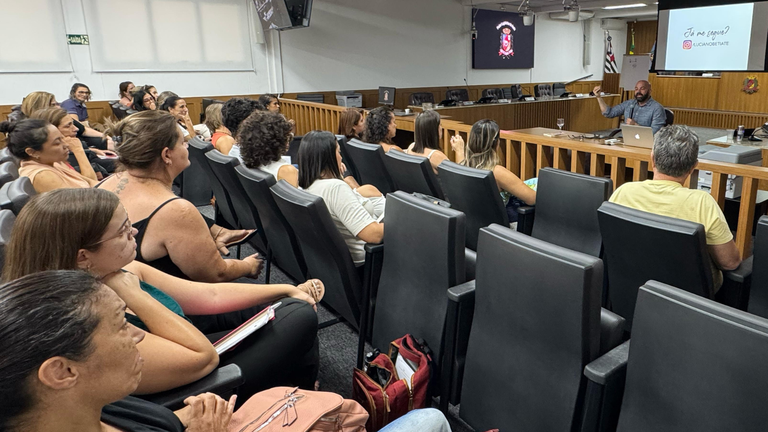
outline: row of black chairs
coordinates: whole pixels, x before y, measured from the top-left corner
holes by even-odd
[[[520,99],[532,96],[524,93],[521,84],[514,84],[509,87],[497,88],[487,88],[482,90],[482,98],[492,98],[495,100],[503,99],[512,100]],[[539,84],[534,87],[534,93],[535,97],[544,97],[546,96],[559,97],[566,93],[566,88],[564,83],[555,83],[553,84]],[[409,105],[419,106],[425,103],[436,103],[434,93],[430,92],[415,92],[410,95],[409,100]],[[449,100],[457,102],[464,102],[469,101],[469,93],[467,89],[452,89],[445,92],[445,100]]]
[[[132,114],[136,113],[137,111],[119,103],[119,101],[113,100],[108,102],[112,110],[113,115],[118,121],[123,119]]]

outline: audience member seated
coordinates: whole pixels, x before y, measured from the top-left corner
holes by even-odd
[[[27,95],[23,100],[21,105],[13,108],[11,113],[8,116],[8,121],[18,121],[27,118],[35,111],[46,108],[59,106],[53,94],[41,91],[39,92],[33,92]]]
[[[457,135],[451,138],[451,145],[456,154],[456,161],[465,166],[492,171],[503,201],[507,208],[510,224],[515,223],[517,219],[517,208],[523,203],[534,206],[536,198],[536,192],[525,184],[519,177],[500,164],[498,153],[498,147],[500,139],[500,129],[496,122],[488,119],[484,119],[475,123],[470,132],[468,143],[465,145],[462,138]]]
[[[156,96],[156,103],[158,107],[158,108],[162,107],[166,99],[171,96],[175,96],[177,97],[179,96],[175,93],[171,91],[165,91]]]
[[[129,81],[119,83],[119,94],[120,98],[119,102],[120,104],[129,108],[133,108],[134,104],[133,98],[133,94],[135,87],[133,83]]]
[[[156,110],[157,106],[154,96],[150,93],[145,90],[147,89],[143,89],[134,92],[132,105],[133,109],[137,111]]]
[[[602,88],[599,86],[595,87],[593,91],[599,104],[600,109],[603,115],[608,118],[613,118],[624,116],[626,124],[644,126],[652,128],[654,134],[658,132],[666,123],[666,114],[663,106],[651,97],[651,85],[648,81],[642,80],[637,82],[635,89],[635,98],[609,108],[600,95]]]
[[[237,230],[228,230],[213,224],[208,226],[205,220],[192,203],[173,194],[171,187],[173,179],[190,165],[187,148],[174,117],[160,110],[136,113],[113,126],[111,133],[119,138],[118,150],[119,161],[125,169],[107,179],[97,187],[115,192],[120,198],[137,230],[137,260],[174,276],[202,282],[218,282],[231,281],[241,277],[257,277],[263,267],[257,253],[242,260],[229,259],[224,261],[219,252],[228,253],[225,245],[242,240],[253,234],[253,231]]]
[[[36,432],[58,430],[144,432],[223,432],[240,430],[231,423],[237,395],[226,401],[210,392],[186,399],[184,408],[174,411],[144,400],[128,396],[145,380],[148,363],[141,355],[142,345],[147,344],[147,336],[140,330],[125,321],[126,303],[99,281],[86,273],[71,271],[46,271],[15,280],[0,287],[0,349],[4,354],[0,361],[0,378],[3,382],[0,397],[3,409],[0,413],[0,430],[12,432],[27,431]],[[412,411],[381,429],[382,432],[450,432],[450,427],[443,414],[433,408]],[[241,424],[254,424],[261,413],[239,412],[234,414]]]
[[[278,113],[280,112],[280,107],[279,100],[277,95],[271,94],[265,94],[258,97],[258,102],[262,104],[268,111]]]
[[[312,131],[305,135],[299,148],[299,186],[308,192],[323,198],[331,216],[349,248],[354,263],[358,266],[363,265],[365,260],[364,243],[380,243],[383,239],[384,225],[381,221],[384,216],[386,200],[374,186],[367,185],[354,189],[342,179],[342,161],[338,143],[332,133],[323,131]]]
[[[257,168],[272,175],[277,181],[284,180],[298,188],[298,169],[281,157],[286,154],[293,137],[292,126],[283,115],[273,111],[255,111],[241,124],[237,138],[241,153],[241,161],[249,168]]]
[[[337,134],[345,136],[347,140],[356,139],[362,139],[362,134],[365,129],[365,111],[360,108],[348,108],[340,114],[339,127]]]
[[[0,132],[5,133],[6,137],[5,141],[12,154],[21,160],[19,175],[28,177],[35,189],[39,193],[61,188],[88,188],[94,186],[97,182],[97,178],[79,140],[69,148],[65,138],[57,127],[43,120],[33,119],[27,119],[16,122],[0,122]],[[81,167],[81,174],[65,163],[70,150],[74,153]]]
[[[61,190],[38,196],[26,205],[16,221],[8,249],[14,255],[6,260],[3,276],[7,281],[44,270],[86,270],[112,288],[127,304],[129,309],[128,322],[150,333],[140,351],[148,365],[139,393],[151,393],[167,390],[196,380],[206,375],[218,365],[219,358],[209,340],[203,335],[233,330],[271,303],[281,299],[282,305],[275,310],[276,319],[245,340],[232,351],[222,354],[220,364],[235,363],[243,369],[249,394],[274,385],[299,385],[311,390],[315,381],[318,361],[316,344],[317,318],[312,306],[323,296],[324,287],[319,280],[310,280],[297,287],[284,284],[262,285],[231,283],[212,284],[192,282],[173,277],[134,260],[136,253],[135,231],[117,195],[106,191],[92,188]]]
[[[223,125],[222,110],[223,104],[219,103],[213,103],[206,108],[205,115],[205,124],[211,133],[211,143],[215,149],[219,149],[224,148],[228,150],[223,154],[228,154],[234,141],[231,132]]]
[[[223,124],[232,135],[236,137],[241,123],[256,110],[266,111],[265,106],[259,102],[251,99],[243,98],[231,98],[222,105],[222,118]],[[221,142],[217,148],[222,153],[233,157],[240,158],[241,154],[240,148],[237,143],[233,140],[230,145],[229,141]]]
[[[716,290],[721,287],[723,280],[721,270],[734,270],[740,265],[741,259],[724,215],[714,198],[707,192],[685,187],[685,182],[695,169],[698,162],[698,136],[686,126],[672,125],[663,128],[656,134],[651,157],[653,180],[626,183],[618,188],[609,199],[612,202],[639,210],[694,222],[704,226],[708,250],[712,259],[713,282]]]
[[[443,134],[443,130],[440,124],[440,115],[437,111],[430,110],[420,113],[415,120],[415,141],[405,151],[405,153],[425,157],[429,160],[436,175],[437,173],[437,166],[449,158],[440,150],[440,144]]]
[[[155,86],[149,84],[145,84],[142,88],[144,91],[151,94],[155,100],[156,104],[160,104],[158,102],[159,95]]]
[[[184,99],[177,96],[169,96],[164,102],[161,107],[162,110],[167,111],[176,119],[177,124],[183,135],[184,141],[188,141],[196,135],[193,124],[190,117],[188,108]]]
[[[75,83],[70,90],[70,98],[61,103],[61,107],[64,108],[71,117],[86,126],[90,126],[88,123],[88,112],[85,103],[91,98],[91,91],[87,85],[80,83]]]
[[[74,120],[68,116],[65,110],[61,108],[55,107],[35,111],[30,118],[43,120],[57,127],[64,137],[65,143],[70,147],[70,153],[68,157],[68,163],[79,170],[80,165],[77,159],[79,152],[75,152],[72,148],[78,145],[82,147],[90,163],[99,165],[107,173],[113,173],[115,169],[114,159],[105,159],[117,156],[112,151],[103,151],[99,149],[88,147],[86,143],[77,137],[79,130],[74,124]],[[97,177],[102,173],[96,172]]]
[[[380,144],[386,152],[392,149],[400,151],[403,150],[392,142],[397,130],[394,113],[392,109],[386,106],[381,106],[370,111],[365,122],[365,129],[363,133],[363,141],[369,143],[376,144]]]

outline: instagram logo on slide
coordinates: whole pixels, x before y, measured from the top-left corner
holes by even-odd
[[[683,43],[683,48],[684,50],[688,50],[692,49],[692,41],[690,40],[685,40]]]

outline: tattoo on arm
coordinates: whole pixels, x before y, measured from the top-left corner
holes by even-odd
[[[128,178],[124,178],[120,180],[115,190],[115,193],[118,195],[123,191],[128,182]]]

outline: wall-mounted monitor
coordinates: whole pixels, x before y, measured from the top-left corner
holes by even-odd
[[[264,30],[282,30],[309,27],[312,7],[312,0],[253,0],[260,21]]]
[[[657,45],[654,61],[656,71],[768,71],[768,1],[752,2],[701,1],[695,2],[689,1],[667,0],[659,2]]]
[[[473,43],[473,69],[529,69],[534,67],[534,46],[535,24],[530,26],[524,26],[523,21],[518,13],[487,10],[481,9],[473,9],[474,21],[477,31],[477,36]]]
[[[392,106],[394,103],[396,89],[393,87],[379,87],[378,93],[379,91],[378,103],[382,105],[388,105]]]

